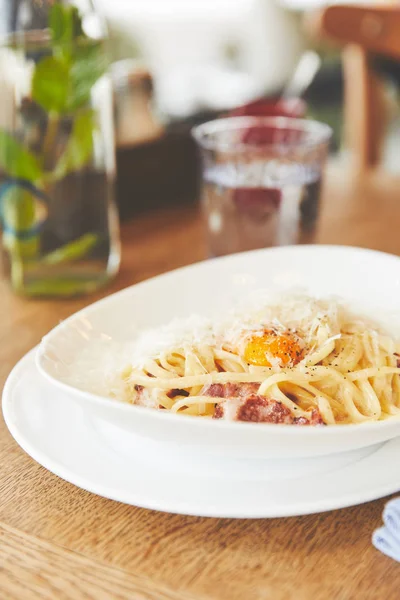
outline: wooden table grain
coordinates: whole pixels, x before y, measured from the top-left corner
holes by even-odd
[[[400,566],[374,549],[370,541],[372,530],[380,524],[384,499],[352,508],[296,518],[261,520],[240,520],[185,517],[141,509],[98,497],[61,480],[34,462],[14,441],[0,418],[0,598],[7,600],[92,600],[340,600],[399,599]],[[400,254],[400,182],[379,173],[351,179],[338,172],[331,172],[324,196],[323,211],[318,241],[364,246]],[[157,274],[203,258],[205,250],[197,208],[185,208],[150,214],[123,226],[123,261],[120,276],[108,289],[101,292],[98,297]],[[13,296],[3,278],[0,282],[0,376],[2,384],[15,363],[53,326],[76,310],[93,301],[96,297],[64,301],[28,300]]]

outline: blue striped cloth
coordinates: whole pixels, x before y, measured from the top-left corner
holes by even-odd
[[[383,519],[384,525],[378,529],[374,531],[372,538],[373,545],[384,554],[399,562],[400,562],[400,498],[396,498],[388,502],[385,507],[383,513]]]

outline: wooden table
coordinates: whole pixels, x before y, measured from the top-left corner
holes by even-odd
[[[169,515],[125,505],[98,497],[61,480],[37,464],[18,447],[0,420],[0,598],[6,600],[66,599],[197,600],[205,599],[242,600],[359,600],[377,599],[394,600],[399,598],[400,565],[374,550],[370,541],[372,530],[381,524],[381,513],[385,500],[319,515],[284,519],[258,520],[207,519]],[[319,241],[367,246],[400,254],[400,184],[388,177],[373,175],[348,182],[340,173],[331,175],[325,196]],[[124,257],[120,276],[111,287],[99,296],[164,271],[201,259],[204,253],[201,229],[196,208],[147,215],[123,227]],[[96,298],[66,301],[35,301],[18,298],[11,294],[5,281],[0,281],[0,376],[3,383],[14,363],[60,320]]]

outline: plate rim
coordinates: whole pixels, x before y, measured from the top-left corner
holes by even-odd
[[[141,499],[139,493],[136,499],[132,499],[132,492],[128,490],[112,490],[109,486],[86,480],[84,476],[77,475],[68,467],[63,466],[55,459],[47,457],[43,451],[36,449],[34,444],[26,438],[12,418],[13,404],[13,397],[16,392],[16,386],[22,372],[30,366],[34,368],[38,377],[42,377],[36,367],[34,360],[35,347],[23,357],[18,362],[7,379],[2,396],[2,408],[4,420],[11,435],[21,448],[34,460],[49,471],[71,484],[101,497],[147,509],[176,514],[200,517],[253,519],[262,518],[283,518],[313,514],[337,510],[373,501],[399,491],[400,487],[400,478],[396,484],[392,483],[383,485],[363,494],[361,499],[356,492],[342,495],[340,501],[329,498],[323,500],[303,502],[286,507],[281,511],[275,503],[274,510],[270,511],[257,510],[249,511],[245,509],[240,511],[236,509],[222,511],[214,510],[212,505],[205,508],[177,500],[168,506],[157,500]],[[384,449],[389,450],[391,446],[400,446],[400,436],[384,443],[376,452],[345,467],[345,469],[368,459]],[[48,381],[42,379],[45,385],[49,385]],[[309,478],[318,478],[318,473]],[[339,468],[331,473],[341,472]]]

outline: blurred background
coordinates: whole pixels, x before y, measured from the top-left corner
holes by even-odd
[[[314,0],[98,0],[98,6],[106,17],[109,29],[115,91],[118,153],[118,200],[122,217],[170,203],[193,202],[197,194],[195,151],[189,132],[193,125],[232,111],[254,100],[301,96],[305,103],[305,115],[326,122],[334,128],[331,160],[347,162],[348,142],[344,129],[345,102],[344,95],[343,44],[339,45],[325,36],[312,23],[315,13],[327,4]],[[380,80],[382,140],[381,160],[387,170],[397,174],[400,170],[399,152],[400,128],[398,93],[399,70],[395,60],[376,55],[368,66]],[[350,85],[362,85],[362,80],[350,63],[356,82]],[[370,3],[371,9],[389,6],[393,3]],[[254,108],[240,108],[239,114],[253,114]],[[354,105],[358,101],[353,97],[346,102]],[[257,107],[258,115],[267,108]],[[357,96],[357,90],[348,93]]]
[[[390,0],[344,4],[305,0],[69,0],[0,0],[0,86],[0,209],[5,268],[15,290],[33,295],[68,295],[96,289],[118,273],[121,251],[117,205],[122,222],[143,213],[150,213],[150,221],[169,214],[172,221],[199,213],[194,207],[200,199],[209,242],[208,257],[277,244],[310,243],[318,239],[343,242],[342,222],[350,222],[348,242],[375,245],[378,228],[387,240],[387,224],[398,210],[400,162],[400,7]],[[262,122],[236,119],[221,123],[224,130],[218,138],[214,124],[196,129],[197,147],[192,128],[225,116],[295,117],[298,121],[277,119]],[[361,224],[377,229],[359,237]],[[321,198],[321,228],[317,223]]]

